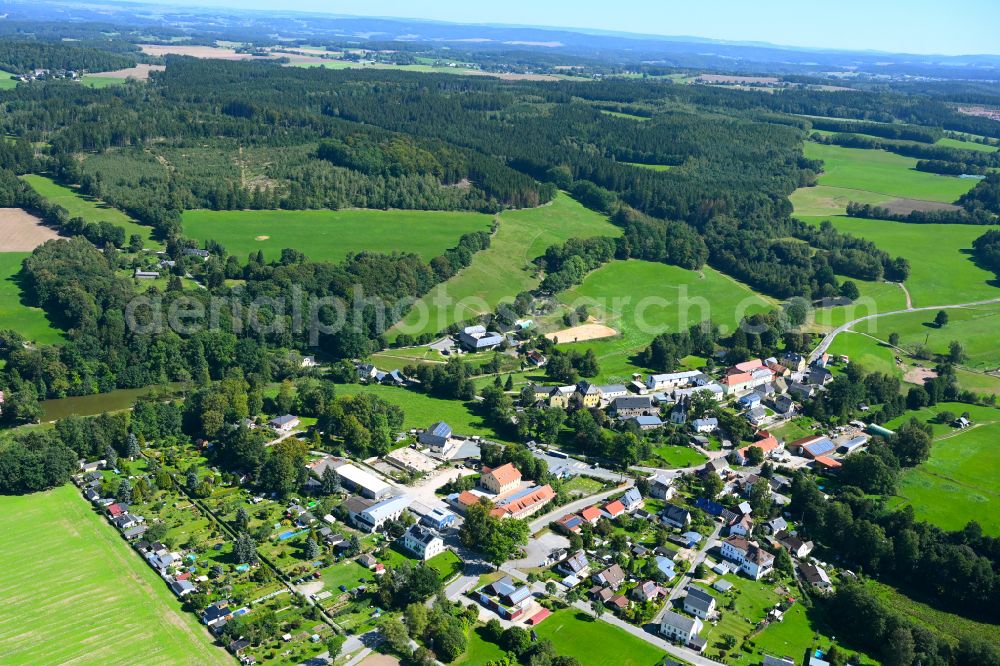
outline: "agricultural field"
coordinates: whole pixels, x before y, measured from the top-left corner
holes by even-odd
[[[277,260],[283,248],[294,248],[305,252],[311,260],[341,261],[345,255],[365,251],[386,253],[399,252],[415,252],[427,261],[456,245],[462,234],[490,230],[493,218],[486,214],[466,212],[399,210],[297,210],[226,211],[192,210],[184,212],[182,220],[186,235],[199,241],[214,240],[222,244],[230,254],[243,258],[252,252],[263,251],[266,260]]]
[[[809,330],[823,332],[831,330],[849,321],[868,315],[905,309],[906,305],[905,294],[898,283],[865,281],[838,275],[840,282],[847,280],[853,281],[859,290],[861,296],[849,305],[819,308],[814,308],[811,314]]]
[[[661,650],[615,626],[599,620],[573,608],[558,610],[535,628],[539,638],[551,640],[558,654],[576,657],[582,664],[614,664],[622,666],[655,666],[665,655]]]
[[[802,187],[793,192],[789,199],[793,205],[795,215],[800,216],[827,215],[841,215],[846,214],[846,207],[851,201],[876,205],[884,204],[894,199],[892,195],[881,194],[864,190],[822,185],[817,185],[810,187]]]
[[[944,147],[964,149],[982,152],[993,152],[1000,150],[997,146],[987,145],[971,141],[957,139],[945,137],[937,140],[936,145]]]
[[[974,369],[995,369],[1000,367],[1000,348],[997,344],[997,334],[1000,329],[1000,303],[966,308],[948,309],[949,322],[941,329],[933,323],[935,311],[903,313],[860,323],[855,328],[860,331],[869,333],[885,340],[893,331],[899,334],[901,347],[909,349],[925,344],[934,354],[947,354],[950,341],[959,340],[963,346],[967,357],[964,365]]]
[[[152,239],[152,227],[140,225],[120,211],[99,200],[82,194],[74,189],[60,185],[48,177],[35,174],[30,174],[22,177],[37,193],[51,202],[59,205],[66,209],[70,217],[81,217],[86,221],[92,223],[106,221],[123,228],[127,239],[131,234],[139,234],[143,239],[146,247],[158,249],[163,246],[160,242]]]
[[[707,266],[699,273],[660,263],[630,260],[611,262],[590,273],[581,284],[562,293],[557,297],[568,309],[586,303],[591,316],[620,332],[616,337],[564,345],[581,351],[592,347],[599,359],[601,373],[596,381],[622,381],[641,368],[635,368],[633,356],[660,333],[686,329],[693,324],[710,319],[730,334],[742,316],[770,309],[771,301],[755,293],[747,287]]]
[[[911,273],[905,283],[911,295],[914,307],[961,303],[1000,298],[1000,289],[996,285],[993,273],[977,266],[970,256],[972,242],[984,233],[984,228],[974,225],[916,224],[840,216],[802,216],[803,220],[817,225],[828,218],[839,231],[869,239],[894,256],[902,256],[910,260]]]
[[[914,168],[918,160],[880,150],[849,148],[806,141],[803,154],[810,159],[820,159],[824,161],[823,173],[818,178],[819,185],[854,190],[862,190],[895,198],[906,198],[947,203],[953,202],[973,187],[977,181],[916,171]]]
[[[209,634],[194,615],[180,611],[180,605],[161,580],[103,519],[93,512],[74,487],[68,485],[40,494],[0,498],[0,513],[4,527],[0,539],[3,565],[0,569],[0,589],[5,599],[7,621],[0,624],[0,653],[5,664],[78,663],[124,664],[232,664],[231,658],[220,648],[213,645]]]
[[[59,238],[59,234],[53,229],[43,224],[42,220],[20,208],[0,208],[0,252],[30,252],[43,243],[49,240]]]
[[[499,227],[488,249],[477,253],[470,265],[420,299],[406,316],[390,330],[389,335],[404,333],[415,335],[443,330],[453,323],[470,319],[481,313],[493,311],[500,302],[513,300],[517,293],[535,288],[540,281],[534,274],[532,260],[543,254],[547,248],[573,237],[616,236],[621,233],[606,217],[584,207],[567,195],[561,193],[549,204],[535,208],[507,211],[501,213]]]
[[[52,344],[62,341],[62,333],[52,326],[43,310],[25,303],[25,295],[18,278],[23,260],[30,254],[26,252],[0,252],[0,321],[3,327],[14,329],[28,340],[41,344]]]

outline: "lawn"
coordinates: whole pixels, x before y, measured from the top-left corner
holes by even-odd
[[[801,217],[814,225],[828,218],[839,231],[868,239],[893,256],[904,256],[911,264],[911,273],[905,282],[915,307],[970,302],[1000,297],[1000,292],[993,273],[977,266],[970,256],[972,242],[984,233],[983,227],[974,225],[915,224],[839,216]]]
[[[210,635],[192,614],[184,613],[166,585],[120,537],[114,528],[93,512],[74,487],[68,485],[51,491],[27,496],[0,498],[0,513],[4,527],[0,534],[0,590],[4,599],[4,610],[0,612],[0,653],[5,664],[99,663],[104,664],[233,664],[231,658],[220,648],[213,646]]]
[[[13,329],[29,340],[41,344],[53,344],[63,340],[61,333],[51,325],[42,309],[28,305],[24,301],[24,293],[18,278],[23,260],[30,254],[29,253],[0,253],[0,321],[3,327]]]
[[[819,185],[865,191],[892,197],[908,198],[951,203],[968,191],[977,183],[973,180],[916,171],[914,167],[918,160],[881,150],[851,148],[810,142],[804,143],[804,153],[807,158],[824,160],[823,172],[818,179]]]
[[[270,210],[236,211],[191,210],[184,213],[182,220],[185,234],[200,241],[212,239],[222,244],[229,253],[241,258],[260,250],[268,260],[278,259],[283,248],[301,249],[312,260],[341,261],[345,255],[364,251],[388,253],[397,252],[415,252],[427,261],[456,245],[459,238],[466,233],[490,230],[493,216],[471,212],[349,209],[345,210]]]
[[[534,274],[532,260],[543,254],[547,248],[573,237],[616,236],[621,232],[602,215],[586,208],[565,194],[559,194],[551,203],[537,208],[506,211],[501,214],[499,228],[487,250],[477,253],[470,265],[420,299],[406,316],[391,330],[390,334],[407,333],[412,335],[443,330],[452,323],[470,319],[481,313],[493,311],[500,302],[511,301],[519,292],[535,288],[540,281]]]
[[[706,456],[695,450],[687,446],[665,445],[653,449],[653,454],[658,460],[652,461],[658,463],[653,466],[664,466],[667,468],[683,468],[695,466],[707,460]]]
[[[122,212],[97,199],[83,194],[74,189],[60,185],[48,177],[34,174],[21,176],[38,194],[51,202],[59,205],[67,210],[70,218],[81,217],[86,221],[91,223],[107,221],[125,229],[126,240],[133,234],[139,234],[143,239],[146,247],[161,248],[162,244],[152,239],[151,235],[153,231],[151,227],[138,224]]]
[[[868,315],[905,309],[906,305],[905,294],[898,283],[867,281],[843,276],[837,276],[840,281],[848,280],[853,281],[859,289],[860,297],[850,305],[821,308],[815,308],[812,312],[811,330],[820,331],[828,331],[856,318]]]
[[[455,666],[485,666],[491,662],[497,662],[505,656],[505,652],[496,644],[488,641],[484,638],[484,627],[477,627],[468,633],[468,640],[465,652],[452,663]]]
[[[919,466],[905,471],[901,476],[897,492],[914,510],[916,517],[930,522],[944,529],[961,530],[969,520],[978,520],[985,533],[995,536],[1000,535],[1000,495],[996,481],[1000,472],[1000,423],[973,426],[964,431],[945,436],[934,442],[930,458]]]
[[[328,589],[335,594],[339,594],[339,586],[343,585],[349,590],[368,582],[374,580],[374,575],[367,569],[353,560],[349,560],[335,564],[321,571],[322,579]]]
[[[562,292],[557,298],[570,309],[582,304],[588,306],[591,316],[619,331],[620,335],[610,338],[564,345],[581,351],[592,347],[599,358],[600,374],[595,381],[625,381],[635,371],[633,355],[645,347],[658,334],[686,329],[696,323],[711,319],[726,334],[731,333],[742,316],[770,309],[772,303],[744,285],[708,267],[699,272],[655,262],[630,260],[613,261],[590,273],[580,286]]]
[[[558,654],[575,657],[583,664],[615,664],[619,666],[654,666],[665,656],[663,651],[615,626],[592,618],[579,610],[570,608],[557,611],[537,626],[535,630],[540,639],[550,639]]]
[[[936,311],[904,313],[861,323],[855,329],[870,333],[886,340],[892,331],[899,334],[901,347],[910,349],[924,344],[935,354],[947,354],[952,341],[959,341],[965,350],[966,358],[964,365],[976,369],[994,369],[1000,366],[1000,347],[997,343],[997,334],[1000,329],[1000,304],[989,305],[947,310],[949,321],[944,327],[938,328],[933,322]]]
[[[481,435],[495,437],[494,432],[473,409],[473,403],[465,403],[457,400],[441,399],[406,388],[390,386],[350,384],[337,386],[337,395],[342,396],[366,392],[375,394],[392,403],[400,406],[405,413],[403,428],[425,428],[436,421],[444,420],[451,426],[456,434],[465,435]]]
[[[891,347],[872,338],[852,331],[846,331],[836,337],[829,350],[830,355],[845,355],[849,357],[852,364],[860,365],[869,373],[878,372],[902,378],[903,372],[897,365],[894,358],[895,352]]]

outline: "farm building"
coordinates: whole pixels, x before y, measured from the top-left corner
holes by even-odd
[[[370,473],[360,469],[352,464],[348,463],[337,467],[335,470],[343,485],[360,494],[371,499],[379,499],[387,495],[390,491],[390,486]]]

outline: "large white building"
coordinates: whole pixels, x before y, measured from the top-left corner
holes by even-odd
[[[412,503],[412,499],[406,496],[397,496],[363,507],[354,508],[348,505],[350,517],[353,523],[360,529],[372,532],[376,531],[385,523],[391,520],[397,520]]]
[[[721,553],[723,557],[739,564],[741,571],[754,580],[759,580],[773,569],[774,556],[760,548],[758,544],[741,536],[731,536],[722,543]]]
[[[443,540],[435,530],[420,524],[415,524],[406,531],[402,538],[402,545],[419,559],[426,561],[443,552],[445,548]]]
[[[697,638],[704,625],[700,619],[687,617],[670,610],[666,610],[662,617],[660,631],[668,639],[686,644],[690,644],[694,638]]]
[[[647,377],[645,385],[648,390],[655,391],[670,391],[674,389],[691,385],[698,376],[704,374],[700,371],[695,370],[665,374],[652,374]]]
[[[366,497],[373,499],[379,499],[387,495],[391,489],[389,485],[372,474],[360,469],[352,464],[348,463],[335,468],[335,472],[344,486]]]

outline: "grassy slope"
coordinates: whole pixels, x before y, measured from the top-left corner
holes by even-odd
[[[42,344],[52,344],[62,340],[61,332],[51,326],[42,309],[22,304],[23,292],[15,277],[20,272],[22,260],[30,253],[0,253],[0,323],[1,327],[14,329],[29,340]]]
[[[858,218],[819,216],[815,217],[801,216],[804,221],[817,224],[828,218],[839,231],[869,239],[894,256],[900,255],[908,259],[911,265],[911,273],[905,283],[911,295],[915,307],[968,302],[1000,297],[994,274],[974,264],[970,254],[972,242],[986,231],[982,227],[974,225],[915,224]]]
[[[68,211],[70,217],[81,217],[88,222],[108,221],[125,229],[126,241],[131,234],[138,234],[143,238],[146,247],[161,247],[162,244],[151,239],[152,228],[138,224],[122,212],[96,199],[84,195],[73,189],[62,186],[46,176],[32,174],[21,177],[37,192],[46,199],[63,207]]]
[[[655,665],[665,656],[661,650],[619,628],[602,621],[596,621],[580,611],[570,608],[555,612],[535,629],[539,638],[551,640],[558,654],[576,657],[583,664],[615,664],[619,666]]]
[[[262,249],[267,260],[278,259],[283,248],[294,248],[305,252],[312,260],[340,261],[346,254],[364,251],[381,252],[416,252],[426,261],[454,246],[463,234],[475,231],[489,231],[492,217],[485,214],[466,212],[391,210],[314,210],[294,211],[284,210],[238,211],[191,210],[184,213],[183,224],[186,235],[199,240],[213,239],[223,244],[230,253],[241,258]]]
[[[1000,466],[1000,449],[995,445],[1000,437],[1000,409],[975,406],[960,403],[943,403],[905,415],[890,423],[888,427],[895,427],[912,416],[923,422],[929,422],[938,412],[946,410],[959,414],[969,411],[975,426],[962,432],[944,424],[932,423],[935,439],[929,460],[915,468],[906,471],[902,474],[897,493],[903,501],[895,503],[896,507],[906,503],[912,505],[918,519],[925,519],[945,529],[961,529],[970,520],[974,519],[980,522],[985,532],[994,535],[1000,534],[1000,498],[996,486],[996,473]]]
[[[543,254],[548,247],[574,237],[617,236],[620,232],[603,215],[587,209],[567,195],[561,193],[551,204],[537,208],[508,211],[501,214],[499,227],[490,248],[477,254],[471,265],[423,297],[392,331],[414,334],[440,331],[452,323],[469,319],[481,313],[491,311],[503,300],[512,300],[517,293],[537,287],[538,279],[532,275],[532,260]]]
[[[212,645],[210,636],[193,615],[180,611],[180,605],[161,580],[118,535],[116,530],[92,512],[74,487],[66,486],[52,491],[26,496],[0,498],[0,514],[5,528],[0,532],[0,589],[5,603],[0,615],[0,652],[4,664],[83,663],[120,664],[232,664],[225,651]]]
[[[583,350],[591,346],[600,359],[601,378],[609,380],[627,379],[635,369],[630,366],[630,357],[645,346],[659,333],[684,329],[703,320],[710,319],[731,332],[741,316],[768,309],[769,302],[743,285],[708,267],[700,273],[664,264],[634,260],[630,261],[614,261],[592,272],[582,284],[559,295],[560,301],[573,307],[581,303],[589,305],[592,315],[620,332],[617,337],[565,345]]]
[[[902,378],[902,372],[897,366],[894,359],[895,353],[893,349],[867,336],[849,331],[837,336],[831,346],[829,352],[835,355],[849,355],[852,364],[860,365],[868,372],[880,372]]]
[[[831,330],[849,321],[866,315],[905,309],[906,305],[905,295],[899,285],[895,283],[864,281],[842,276],[838,276],[839,281],[851,280],[858,286],[861,296],[850,305],[825,308],[817,308],[812,312],[811,329],[819,331]]]
[[[872,192],[877,194],[942,202],[952,202],[972,188],[977,181],[921,172],[914,170],[917,160],[880,150],[859,149],[807,142],[803,145],[805,156],[812,159],[823,159],[825,172],[817,179],[820,185]]]
[[[976,143],[971,141],[965,141],[946,137],[938,140],[935,145],[946,147],[965,149],[982,152],[994,152],[998,150],[998,147]]]
[[[978,369],[993,369],[1000,366],[1000,347],[997,343],[997,334],[1000,329],[1000,304],[995,304],[948,310],[949,323],[939,330],[933,323],[935,311],[905,313],[859,324],[856,329],[886,339],[891,332],[900,334],[900,346],[907,348],[925,344],[935,353],[947,354],[950,341],[959,340],[965,349],[967,359],[964,365]]]

